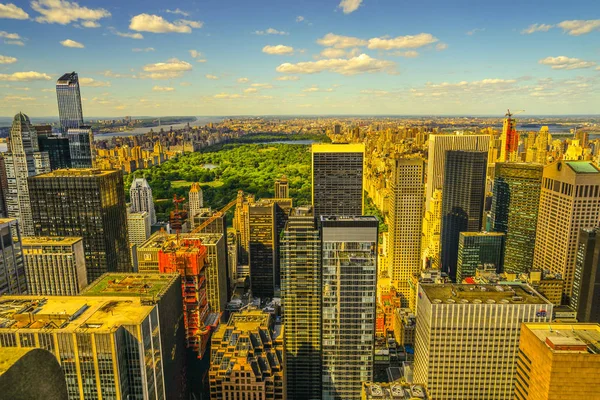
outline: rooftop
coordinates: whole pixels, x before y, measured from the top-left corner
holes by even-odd
[[[488,284],[482,285],[445,283],[443,284],[420,284],[420,292],[424,293],[432,303],[439,304],[443,303],[448,304],[453,304],[458,303],[465,304],[469,303],[480,304],[484,302],[488,304],[551,304],[529,286],[520,284],[508,285],[496,285]]]
[[[461,237],[462,236],[469,237],[488,236],[496,236],[500,237],[505,235],[505,233],[501,232],[493,232],[483,231],[481,232],[460,232]]]
[[[365,153],[365,146],[363,143],[343,144],[335,144],[317,143],[313,143],[312,146],[312,153]]]
[[[58,169],[48,173],[37,175],[34,177],[35,179],[44,178],[67,177],[83,177],[100,176],[104,176],[114,174],[120,172],[119,170],[103,170],[90,168],[82,169],[76,169]]]
[[[600,355],[600,324],[586,323],[577,323],[573,324],[565,323],[523,323],[523,329],[528,329],[541,341],[545,343],[552,352],[586,352],[597,355]]]
[[[154,274],[132,273],[108,273],[103,275],[82,291],[81,295],[94,296],[129,296],[152,297],[161,295],[173,284],[177,281],[180,275],[176,273],[170,274]]]
[[[579,173],[600,173],[600,170],[592,163],[588,161],[566,161],[565,164],[567,164],[574,172]]]
[[[367,396],[363,398],[370,399],[393,400],[426,400],[429,398],[426,390],[423,385],[415,384],[410,384],[399,381],[401,382],[382,383],[363,382],[363,392]]]
[[[18,220],[14,218],[0,218],[0,225],[9,224],[13,224],[17,222],[18,222]]]
[[[35,237],[22,237],[22,245],[25,246],[53,245],[62,246],[71,246],[74,244],[83,240],[82,237],[60,237],[40,236]]]

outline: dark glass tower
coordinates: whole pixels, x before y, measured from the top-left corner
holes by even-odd
[[[51,170],[70,168],[72,167],[69,144],[68,138],[59,136],[52,134],[52,129],[50,125],[37,125],[33,127],[37,132],[38,142],[40,151],[48,153]]]
[[[321,259],[321,250],[320,235],[313,216],[311,207],[293,208],[281,237],[281,286],[283,302],[285,331],[285,354],[287,378],[287,395],[290,400],[321,399]]]
[[[78,128],[70,128],[67,133],[68,140],[70,151],[70,155],[72,162],[73,168],[92,168],[94,160],[93,145],[93,134],[90,126],[81,126]]]
[[[442,192],[441,250],[442,270],[448,273],[449,277],[454,281],[456,277],[459,238],[460,232],[479,232],[482,226],[482,216],[484,207],[487,159],[487,152],[451,151],[446,152],[444,186]]]
[[[493,231],[506,233],[505,243],[504,271],[517,274],[530,272],[533,262],[534,249],[543,169],[543,165],[528,163],[497,163],[496,165],[492,204],[492,210]]]
[[[504,234],[497,232],[460,232],[457,265],[457,274],[456,279],[457,283],[461,283],[465,278],[475,276],[478,267],[486,265],[494,265],[497,272],[501,272],[503,262]]]
[[[57,95],[59,116],[62,133],[66,134],[69,128],[79,128],[83,123],[83,117],[80,90],[79,82],[77,73],[72,72],[65,74],[58,79],[56,85],[56,91]]]
[[[72,169],[68,170],[58,170],[29,178],[29,191],[31,199],[35,236],[83,236],[88,282],[91,282],[106,272],[131,272],[130,254],[126,224],[126,207],[122,172],[114,170],[106,171],[91,169]]]
[[[600,228],[593,228],[589,229],[583,229],[580,231],[574,276],[572,295],[570,299],[570,305],[577,313],[577,320],[582,323],[600,323]]]
[[[270,298],[274,297],[275,289],[275,269],[277,238],[276,215],[276,204],[259,202],[249,206],[249,219],[250,277],[253,296],[259,297]]]

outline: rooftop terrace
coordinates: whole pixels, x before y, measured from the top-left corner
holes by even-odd
[[[164,274],[108,273],[103,275],[87,287],[81,294],[93,296],[130,296],[153,297],[162,295],[169,287],[177,281],[179,274]]]

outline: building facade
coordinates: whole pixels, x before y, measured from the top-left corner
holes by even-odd
[[[79,128],[83,123],[83,117],[80,90],[78,74],[74,72],[63,74],[57,81],[56,88],[60,125],[63,134],[67,134],[68,130],[72,128]]]
[[[600,323],[600,228],[585,228],[580,231],[576,260],[574,275],[572,295],[570,299],[570,305],[577,313],[577,320],[580,322],[589,322]]]
[[[128,235],[130,244],[135,244],[139,246],[149,239],[151,231],[150,215],[145,211],[141,212],[127,212],[127,221]]]
[[[274,198],[279,199],[285,199],[289,198],[289,182],[286,176],[284,174],[280,179],[276,179],[275,181],[274,188]]]
[[[68,138],[52,134],[52,127],[49,125],[37,125],[33,127],[37,133],[39,149],[42,152],[47,152],[49,157],[50,169],[51,170],[66,168],[72,168],[70,151]]]
[[[192,230],[195,226],[195,217],[202,212],[201,211],[204,206],[203,197],[203,193],[199,183],[194,182],[191,187],[188,195],[189,217],[190,223]]]
[[[153,199],[152,190],[145,178],[137,178],[133,180],[130,190],[131,212],[148,212],[152,226],[157,222]]]
[[[276,204],[272,203],[259,202],[250,205],[248,210],[250,278],[253,296],[260,297],[274,297],[277,275],[276,263],[278,265],[277,255],[278,237],[277,238]]]
[[[377,272],[378,218],[370,216],[346,217],[320,217],[322,249],[322,281],[321,285],[322,297],[322,400],[359,400],[362,382],[373,380],[375,335]]]
[[[22,244],[22,239],[18,220],[13,218],[1,218],[0,223],[0,295],[11,294],[23,294],[27,293],[27,281],[23,257]]]
[[[94,142],[92,128],[89,126],[83,126],[83,125],[77,128],[69,128],[67,132],[71,162],[73,168],[94,168]]]
[[[502,271],[505,234],[498,232],[461,232],[459,238],[456,282],[461,283],[465,278],[475,276],[477,268],[484,265],[493,265],[497,272]]]

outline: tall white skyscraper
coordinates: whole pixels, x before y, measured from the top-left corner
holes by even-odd
[[[195,217],[200,213],[203,206],[203,193],[199,183],[193,183],[191,187],[188,195],[189,213],[188,217],[190,222],[191,228],[194,228],[195,224]]]
[[[430,203],[433,196],[433,192],[438,189],[443,191],[446,152],[450,150],[475,151],[483,151],[488,152],[490,148],[491,135],[485,135],[446,134],[433,134],[429,136],[429,143],[427,175],[426,210],[430,210]]]
[[[7,212],[9,217],[18,219],[21,231],[25,237],[34,235],[30,198],[27,177],[50,172],[50,164],[48,152],[39,152],[37,133],[31,124],[28,116],[22,113],[17,113],[14,118],[10,132],[8,152],[5,156],[6,170],[8,185],[8,190],[6,197]]]
[[[130,188],[131,212],[135,213],[144,212],[148,212],[151,224],[156,224],[157,220],[152,195],[152,190],[145,178],[135,178]]]

